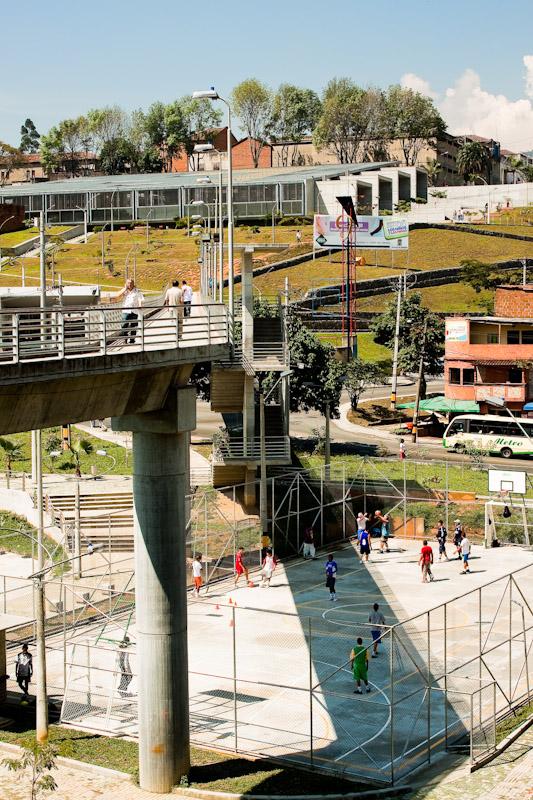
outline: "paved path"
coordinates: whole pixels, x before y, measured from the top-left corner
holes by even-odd
[[[528,800],[533,797],[533,727],[526,732],[500,756],[488,765],[472,774],[460,763],[444,774],[438,775],[438,766],[434,768],[433,783],[422,786],[409,796],[409,800],[479,800]],[[425,771],[420,780],[432,781],[431,772]]]
[[[461,760],[437,783],[421,787],[409,796],[409,800],[486,800],[530,800],[533,796],[533,732],[531,729],[491,764],[473,774],[469,773]],[[166,794],[154,795],[142,790],[132,782],[110,775],[99,774],[84,767],[76,768],[63,762],[53,773],[59,787],[51,797],[61,800],[105,800],[111,797],[115,800],[152,800],[155,796],[165,800],[175,799],[177,794]],[[27,800],[29,780],[9,773],[5,767],[0,766],[0,795],[3,800]],[[0,745],[0,758],[15,757],[12,748],[7,749]]]

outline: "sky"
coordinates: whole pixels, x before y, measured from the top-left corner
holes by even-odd
[[[42,134],[61,119],[77,116],[92,108],[117,104],[128,110],[149,106],[155,99],[168,102],[196,89],[214,86],[222,96],[228,95],[235,84],[248,77],[256,77],[275,89],[282,81],[321,90],[332,77],[348,76],[361,85],[387,86],[399,82],[433,96],[452,133],[475,133],[500,139],[504,147],[515,150],[533,149],[533,0],[372,0],[343,0],[342,4],[324,0],[201,0],[197,3],[181,0],[94,0],[89,4],[73,0],[49,0],[45,3],[23,4],[0,0],[0,28],[3,34],[0,50],[0,140],[19,145],[21,124],[29,116]]]

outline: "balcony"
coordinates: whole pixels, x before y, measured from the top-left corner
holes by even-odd
[[[260,437],[246,441],[242,438],[232,437],[214,444],[213,459],[213,464],[241,463],[260,462]],[[290,438],[286,436],[266,436],[266,460],[269,465],[283,465],[290,462]]]
[[[526,391],[527,385],[524,383],[519,384],[499,383],[477,383],[474,385],[475,395],[475,401],[482,402],[488,398],[497,397],[502,398],[508,402],[523,403],[526,401]]]

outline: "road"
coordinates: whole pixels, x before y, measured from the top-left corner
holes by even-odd
[[[396,454],[398,450],[398,441],[396,437],[388,439],[376,436],[372,428],[363,433],[360,429],[353,433],[340,427],[332,419],[331,428],[332,454],[340,451],[370,456],[388,453]],[[193,434],[193,440],[211,439],[213,433],[223,426],[222,415],[211,411],[208,403],[197,402],[197,427]],[[313,430],[324,426],[324,417],[315,410],[303,413],[291,413],[290,428],[291,436],[304,439],[313,438]],[[421,439],[419,445],[410,445],[407,437],[408,450],[414,455],[415,448],[421,458],[427,459],[432,458],[453,462],[464,463],[466,456],[444,450],[440,441]],[[496,457],[484,460],[503,470],[507,465],[531,471],[533,464],[531,460],[514,458],[510,461]],[[362,400],[383,399],[390,397],[390,386],[376,386],[365,391]],[[442,379],[428,382],[427,393],[444,393],[444,384]],[[398,397],[412,396],[416,390],[414,384],[398,386]],[[340,403],[350,402],[347,393],[343,392]]]

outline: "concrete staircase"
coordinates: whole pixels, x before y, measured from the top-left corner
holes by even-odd
[[[100,544],[114,551],[133,551],[133,492],[108,492],[96,494],[80,494],[80,529],[82,548],[89,540],[94,544]],[[46,512],[50,515],[54,523],[58,525],[66,536],[69,549],[73,552],[76,514],[76,496],[72,494],[47,494],[43,501]]]

